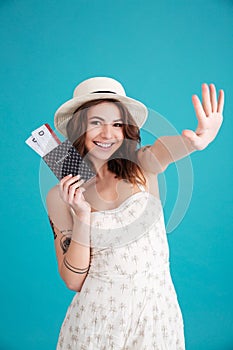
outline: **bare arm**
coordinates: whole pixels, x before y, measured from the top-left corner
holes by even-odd
[[[74,210],[75,207],[70,206],[68,203],[72,196],[76,196],[76,200],[82,205],[85,201],[80,188],[76,192],[71,190],[72,186],[66,184],[71,181],[68,177],[68,181],[63,181],[62,186],[60,182],[60,191],[63,187],[62,194],[57,187],[53,188],[48,194],[47,199],[47,205],[50,222],[53,230],[56,253],[58,265],[59,273],[69,289],[77,291],[80,291],[88,271],[90,262],[90,210]],[[68,188],[70,191],[66,193],[70,198],[67,198],[67,204],[62,197]]]
[[[220,90],[218,100],[216,94],[215,86],[212,83],[208,88],[208,84],[202,84],[202,104],[197,95],[193,95],[192,99],[198,122],[198,126],[195,132],[191,130],[183,130],[182,135],[172,136],[163,136],[156,140],[154,144],[148,147],[141,149],[138,153],[139,162],[145,170],[156,173],[159,173],[165,170],[169,164],[183,158],[188,155],[197,150],[202,150],[206,148],[210,142],[214,140],[221,126],[223,119],[224,94],[223,90]]]

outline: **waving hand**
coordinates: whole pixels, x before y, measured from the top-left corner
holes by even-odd
[[[223,119],[224,93],[223,89],[219,91],[218,100],[217,97],[216,90],[214,84],[206,85],[208,84],[202,84],[202,104],[197,95],[192,95],[192,100],[196,114],[198,122],[197,128],[195,132],[191,130],[183,130],[182,135],[186,137],[191,143],[194,148],[198,150],[201,150],[207,147],[209,143],[214,140],[221,126]]]

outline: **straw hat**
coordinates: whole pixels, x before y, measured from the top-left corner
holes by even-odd
[[[54,122],[55,127],[59,132],[65,136],[67,136],[66,127],[68,121],[72,118],[73,114],[80,106],[89,101],[100,99],[115,99],[123,103],[127,108],[131,114],[135,121],[138,127],[142,126],[146,120],[148,113],[146,106],[140,102],[127,96],[123,87],[119,82],[114,79],[107,77],[95,77],[86,80],[80,83],[75,89],[73,94],[73,98],[61,105],[55,113]]]

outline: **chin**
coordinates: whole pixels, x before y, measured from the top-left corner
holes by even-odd
[[[113,152],[106,154],[100,154],[96,152],[90,152],[89,154],[90,158],[99,160],[103,160],[108,161],[110,159],[111,159],[115,152]]]

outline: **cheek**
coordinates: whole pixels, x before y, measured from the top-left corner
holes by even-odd
[[[90,150],[90,147],[92,147],[93,141],[92,143],[93,136],[91,131],[87,131],[86,133],[85,140],[85,145],[88,150]]]
[[[89,142],[94,139],[97,134],[97,133],[96,129],[92,128],[90,128],[90,129],[86,131],[86,141],[90,141]]]
[[[123,140],[124,138],[124,133],[122,128],[119,128],[118,134],[118,138]]]

